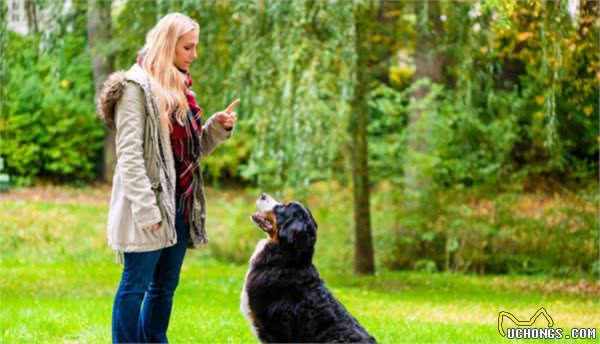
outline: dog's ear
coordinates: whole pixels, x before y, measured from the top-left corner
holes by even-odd
[[[308,208],[304,207],[304,208],[307,212],[313,224],[315,232],[316,230],[317,232],[318,226],[315,219],[314,218],[311,212]]]
[[[299,219],[294,219],[287,221],[280,225],[278,236],[279,236],[280,242],[287,244],[293,245],[298,236],[305,230],[305,224]]]
[[[310,264],[314,250],[314,246],[316,241],[316,232],[313,223],[304,218],[291,220],[282,228],[280,228],[279,237],[280,241],[291,256],[288,256],[297,264]]]
[[[297,250],[299,251],[311,249],[314,247],[316,240],[316,227],[313,229],[309,227],[313,227],[307,224],[306,229],[298,233],[295,239],[294,244]]]

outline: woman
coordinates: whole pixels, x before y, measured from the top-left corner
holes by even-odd
[[[113,342],[167,342],[167,331],[173,299],[186,249],[196,247],[207,242],[205,227],[205,202],[202,177],[199,162],[202,155],[209,154],[220,143],[230,137],[237,115],[234,110],[240,99],[235,100],[225,111],[218,112],[202,124],[202,110],[195,101],[189,69],[190,64],[197,58],[196,51],[199,35],[199,24],[181,13],[171,13],[162,18],[147,35],[146,43],[137,58],[137,62],[126,72],[118,72],[111,75],[104,84],[98,103],[98,115],[111,127],[116,128],[116,148],[117,158],[108,221],[108,243],[117,253],[118,261],[125,260],[122,276],[114,301],[112,324]]]

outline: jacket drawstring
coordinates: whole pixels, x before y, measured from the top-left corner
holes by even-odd
[[[124,252],[122,251],[116,251],[116,264],[119,265],[123,265],[124,261]]]

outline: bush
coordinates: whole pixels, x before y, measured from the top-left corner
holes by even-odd
[[[593,186],[584,191],[550,195],[505,193],[489,195],[482,191],[474,192],[460,191],[438,193],[438,209],[425,217],[422,211],[410,212],[401,201],[392,205],[387,204],[391,197],[401,200],[397,189],[384,188],[375,195],[374,206],[378,208],[385,206],[387,214],[396,213],[395,221],[390,222],[388,215],[373,219],[380,264],[392,269],[428,269],[434,266],[447,271],[485,273],[553,274],[561,276],[576,274],[593,275],[599,263],[598,257],[597,230],[599,224],[597,214],[598,195]]]
[[[94,102],[94,87],[89,56],[78,48],[84,47],[85,37],[69,36],[64,38],[64,46],[54,51],[42,51],[40,37],[35,35],[22,36],[9,32],[8,47],[3,57],[9,67],[3,80],[3,97],[7,100],[2,110],[4,114],[1,129],[2,142],[0,152],[6,159],[7,172],[26,183],[33,178],[42,178],[59,182],[76,181],[91,181],[97,176],[97,162],[102,148],[104,135],[102,127],[95,117]]]

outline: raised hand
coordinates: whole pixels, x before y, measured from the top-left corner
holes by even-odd
[[[238,98],[231,103],[225,110],[216,113],[217,119],[223,128],[228,130],[232,128],[237,118],[237,114],[234,110],[236,106],[240,103],[240,99]]]

